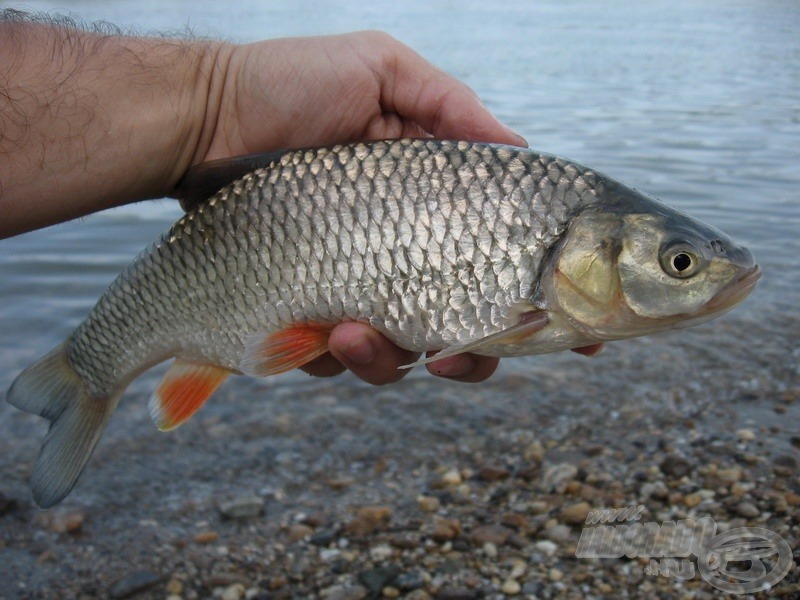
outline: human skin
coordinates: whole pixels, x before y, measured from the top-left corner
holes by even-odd
[[[191,166],[210,160],[277,149],[325,145],[360,140],[426,136],[526,146],[526,141],[497,120],[482,104],[473,91],[391,37],[381,32],[363,32],[334,36],[276,39],[241,46],[217,41],[134,37],[115,32],[82,30],[68,23],[33,19],[12,11],[0,12],[0,174],[0,239],[122,204],[168,196]],[[417,355],[394,345],[376,331],[361,323],[343,323],[332,330],[329,353],[303,367],[316,376],[333,376],[347,368],[370,384],[385,384],[398,380],[408,372],[397,367],[416,361]],[[466,382],[483,381],[495,371],[499,359],[467,354],[432,362],[426,368],[435,375]],[[601,348],[597,345],[576,350],[591,355]]]

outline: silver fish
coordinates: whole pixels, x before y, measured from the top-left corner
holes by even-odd
[[[8,393],[9,403],[51,420],[32,479],[33,498],[44,508],[60,502],[72,489],[127,385],[144,370],[171,357],[176,358],[150,401],[150,412],[160,429],[171,429],[188,419],[232,372],[265,377],[301,366],[327,351],[328,333],[335,324],[349,320],[369,323],[398,345],[413,351],[442,350],[436,358],[469,352],[493,356],[515,356],[556,351],[700,323],[725,312],[749,294],[760,274],[751,254],[718,231],[608,177],[570,161],[526,149],[490,144],[426,140],[395,140],[284,152],[200,166],[186,180],[188,213],[123,271],[68,340],[18,376]]]

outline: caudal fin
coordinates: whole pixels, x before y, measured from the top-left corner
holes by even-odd
[[[65,345],[63,344],[21,373],[13,383],[7,394],[9,403],[25,411],[42,416],[51,422],[33,472],[31,484],[34,499],[41,508],[48,508],[58,503],[71,491],[92,453],[117,402],[116,398],[92,397],[80,376],[72,367],[67,357]]]

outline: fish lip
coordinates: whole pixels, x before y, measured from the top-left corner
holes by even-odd
[[[746,298],[752,292],[761,276],[762,272],[760,266],[757,264],[748,269],[739,277],[717,293],[706,305],[706,312],[713,312],[730,308],[734,306]]]

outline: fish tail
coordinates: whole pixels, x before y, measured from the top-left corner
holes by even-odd
[[[69,363],[65,342],[21,373],[13,383],[7,394],[7,402],[20,409],[44,417],[51,422],[32,475],[31,484],[34,499],[39,507],[48,508],[57,504],[71,491],[93,451],[111,414],[116,406],[119,397],[99,397],[91,394],[81,376]]]

